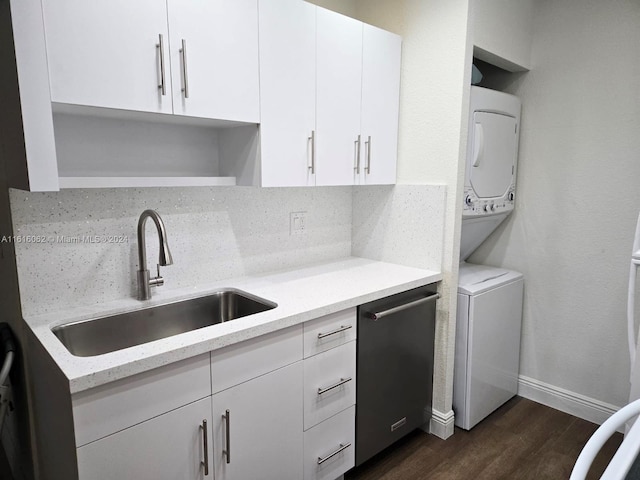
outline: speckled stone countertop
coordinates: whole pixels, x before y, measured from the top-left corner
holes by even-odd
[[[88,307],[82,307],[25,318],[28,325],[69,381],[71,393],[75,393],[265,334],[377,299],[441,280],[442,273],[353,257],[289,270],[234,279],[188,289],[170,290],[154,287],[152,300],[143,302],[132,298]],[[72,356],[52,332],[52,327],[69,322],[112,315],[205,295],[222,288],[236,288],[277,303],[277,308],[228,322],[214,325],[106,354],[89,357]]]

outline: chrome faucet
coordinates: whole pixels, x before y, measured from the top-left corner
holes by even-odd
[[[156,211],[148,209],[143,212],[139,219],[137,233],[139,261],[139,269],[137,273],[138,281],[138,300],[147,300],[151,298],[151,286],[163,286],[164,280],[160,275],[160,266],[165,266],[172,265],[173,261],[167,242],[165,226],[160,216]],[[157,229],[160,249],[159,254],[159,262],[157,266],[157,277],[150,279],[150,273],[147,267],[146,252],[145,229],[145,225],[148,218],[152,219]]]

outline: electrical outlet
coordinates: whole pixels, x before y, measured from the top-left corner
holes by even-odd
[[[290,235],[300,235],[306,233],[306,220],[307,212],[290,212]]]

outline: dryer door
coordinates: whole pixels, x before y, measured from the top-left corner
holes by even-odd
[[[473,130],[473,144],[472,157],[468,166],[470,183],[474,191],[479,198],[487,198],[500,197],[506,194],[514,179],[517,154],[517,123],[515,117],[494,113],[475,111],[474,115]]]

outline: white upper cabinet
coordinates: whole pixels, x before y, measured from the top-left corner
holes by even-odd
[[[50,80],[51,98],[53,102],[151,112],[172,113],[170,73],[168,50],[169,46],[166,0],[94,0],[89,2],[82,0],[42,0]],[[161,86],[164,79],[164,93]]]
[[[171,113],[204,118],[259,123],[258,23],[257,0],[138,0],[134,2],[122,0],[85,2],[78,0],[43,0],[44,16],[52,102],[147,112]]]
[[[170,47],[174,114],[258,123],[259,119],[258,34],[258,0],[168,0]]]
[[[259,0],[260,48],[261,156],[261,186],[343,185],[364,184],[393,184],[396,180],[401,48],[401,37],[325,9],[297,0]]]
[[[396,179],[401,48],[401,37],[300,0],[10,0],[12,16],[0,14],[0,25],[12,28],[14,56],[0,75],[8,105],[21,107],[6,110],[0,137],[12,161],[7,167],[9,187],[49,192],[61,188],[244,185],[283,187],[326,185],[393,184]],[[95,139],[88,150],[88,137]]]
[[[362,169],[360,184],[395,184],[396,178],[400,82],[401,48],[401,37],[375,27],[365,24],[363,38],[362,106]]]
[[[261,186],[302,186],[315,184],[316,154],[315,150],[316,82],[316,6],[299,0],[260,0],[259,6],[261,131]]]
[[[316,185],[354,185],[358,168],[361,145],[358,141],[361,127],[362,47],[363,23],[358,21],[322,8],[317,8],[317,72],[316,111],[317,134],[316,143],[317,164]]]

